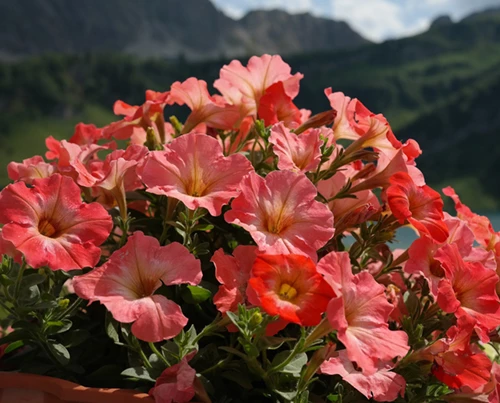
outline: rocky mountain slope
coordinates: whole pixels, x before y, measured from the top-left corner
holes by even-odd
[[[181,57],[190,60],[200,60],[244,56],[251,54],[270,53],[292,54],[306,51],[329,50],[359,46],[368,42],[343,22],[314,17],[308,14],[293,15],[277,10],[252,12],[237,22],[222,13],[208,0],[87,0],[83,1],[63,0],[0,0],[0,58],[11,59],[51,52],[66,53],[99,52],[122,52],[142,57],[175,58]]]

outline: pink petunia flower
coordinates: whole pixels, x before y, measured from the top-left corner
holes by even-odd
[[[251,269],[256,258],[257,246],[238,245],[235,249],[232,256],[224,253],[223,249],[218,249],[214,254],[211,260],[215,266],[215,275],[217,280],[221,285],[218,291],[213,297],[213,301],[217,308],[222,313],[229,312],[236,312],[238,304],[243,304],[246,300],[246,290],[251,273]]]
[[[23,182],[17,182],[6,187],[0,194],[0,222],[5,224],[2,231],[3,238],[13,244],[17,250],[23,253],[28,264],[34,268],[46,266],[54,270],[70,270],[96,266],[102,252],[99,247],[107,238],[113,226],[112,219],[103,207],[96,203],[85,204],[81,202],[80,188],[70,178],[55,174],[48,178],[33,180],[33,188],[27,188]]]
[[[220,79],[215,81],[214,87],[220,91],[226,101],[231,104],[240,107],[243,116],[249,115],[256,116],[259,106],[261,98],[269,87],[278,82],[282,82],[286,95],[292,99],[296,97],[299,91],[299,82],[303,76],[300,72],[292,76],[290,66],[284,62],[280,56],[276,55],[271,56],[266,54],[260,57],[254,56],[249,59],[247,67],[244,67],[238,60],[233,60],[230,64],[223,67],[220,72]]]
[[[441,263],[445,276],[439,283],[437,302],[443,311],[454,314],[459,318],[463,316],[472,317],[475,321],[475,329],[483,342],[487,342],[489,338],[488,333],[500,325],[500,300],[496,293],[496,285],[499,281],[498,276],[494,270],[486,268],[480,262],[468,262],[463,259],[456,244],[442,246],[433,257]]]
[[[10,162],[7,167],[8,175],[11,180],[16,181],[23,181],[28,184],[32,183],[33,179],[50,177],[49,176],[56,172],[56,167],[52,164],[45,162],[41,156],[36,156],[26,159],[24,159],[22,163]]]
[[[226,213],[224,218],[227,222],[241,226],[248,231],[258,246],[260,252],[268,254],[286,254],[290,253],[306,255],[317,261],[316,251],[327,243],[334,233],[333,224],[333,215],[324,204],[316,201],[317,190],[304,174],[290,171],[275,171],[268,174],[265,179],[252,172],[241,182],[241,193],[231,204],[232,209]]]
[[[188,133],[198,126],[199,124],[204,123],[210,127],[227,130],[232,129],[235,124],[240,118],[239,110],[236,106],[230,105],[213,97],[211,97],[208,91],[206,82],[192,77],[181,83],[179,82],[172,83],[169,101],[171,104],[176,103],[180,105],[186,104],[192,111],[186,120],[183,129],[183,133]]]
[[[332,327],[338,331],[338,338],[346,347],[349,360],[355,361],[365,374],[372,375],[378,370],[380,361],[387,362],[399,356],[405,356],[409,349],[407,333],[400,331],[391,331],[388,327],[388,318],[394,307],[387,301],[384,286],[377,283],[371,274],[365,271],[353,276],[348,252],[331,252],[319,262],[317,268],[319,273],[323,274],[338,296],[330,301],[327,310],[328,318]]]
[[[190,402],[195,395],[195,388],[196,372],[188,363],[190,357],[186,356],[178,363],[164,370],[161,375],[157,378],[155,385],[148,393],[154,398],[156,403],[185,403]]]
[[[157,342],[175,337],[183,328],[187,324],[188,320],[183,314],[179,306],[162,295],[154,294],[161,285],[187,284],[196,285],[201,281],[202,274],[200,262],[183,246],[177,242],[161,247],[159,243],[155,238],[147,236],[137,230],[128,240],[124,247],[114,252],[105,264],[84,275],[75,277],[73,285],[77,295],[92,302],[99,301],[106,306],[116,320],[125,323],[133,323],[131,330],[136,337],[142,340],[150,342]]]
[[[339,375],[368,399],[372,398],[376,401],[381,402],[390,402],[396,400],[399,394],[402,398],[405,393],[406,383],[405,378],[394,372],[390,371],[391,366],[381,366],[372,374],[365,374],[354,366],[355,364],[350,361],[346,350],[340,350],[338,357],[331,358],[323,363],[320,368],[320,373],[331,375]]]
[[[150,153],[140,175],[150,193],[165,195],[175,198],[183,202],[188,208],[193,210],[200,207],[207,209],[211,215],[216,216],[221,213],[222,206],[226,204],[240,193],[240,184],[244,176],[253,169],[250,162],[241,154],[235,154],[228,157],[223,156],[221,146],[217,140],[206,135],[190,133],[176,139],[166,146],[165,151],[158,151]]]
[[[273,151],[278,157],[278,168],[281,170],[289,170],[303,172],[314,171],[319,165],[321,158],[321,152],[320,148],[323,142],[320,138],[320,130],[316,129],[312,129],[299,135],[293,133],[282,123],[278,123],[271,128],[271,134],[268,141],[273,145]]]

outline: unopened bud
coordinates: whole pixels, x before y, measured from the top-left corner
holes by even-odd
[[[297,135],[311,128],[316,128],[332,124],[337,116],[337,112],[332,109],[315,115],[310,118],[294,131]]]
[[[249,325],[252,327],[256,327],[262,323],[263,318],[261,313],[259,312],[254,312],[249,321]]]
[[[68,307],[70,300],[66,298],[64,299],[62,299],[58,301],[58,304],[61,309],[66,309]]]

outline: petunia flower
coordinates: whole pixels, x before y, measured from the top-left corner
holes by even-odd
[[[287,255],[258,255],[253,265],[249,286],[256,300],[255,304],[261,306],[269,315],[279,315],[281,319],[304,326],[314,326],[319,324],[329,302],[335,294],[331,288],[317,271],[314,263],[308,256],[289,254]]]
[[[176,139],[166,146],[165,151],[158,151],[150,153],[140,175],[150,193],[165,195],[182,201],[189,209],[206,208],[212,216],[218,216],[221,212],[222,206],[226,204],[240,193],[240,184],[244,176],[252,170],[251,164],[242,154],[235,154],[224,158],[221,146],[217,140],[204,134],[189,133]]]
[[[258,117],[264,120],[266,126],[272,125],[280,122],[289,128],[297,128],[302,121],[302,116],[301,112],[296,105],[292,102],[292,98],[286,94],[283,82],[277,82],[269,87],[261,98],[259,103],[258,112]]]
[[[75,127],[75,131],[72,137],[68,140],[70,143],[74,143],[82,146],[87,145],[95,144],[103,138],[103,133],[102,129],[96,127],[95,125],[91,124],[78,123]]]
[[[125,246],[114,252],[105,264],[84,275],[75,277],[73,285],[77,295],[92,302],[99,301],[108,309],[116,320],[123,323],[133,323],[131,330],[136,337],[142,340],[150,342],[157,342],[175,337],[181,331],[188,321],[177,304],[154,292],[163,285],[187,284],[196,285],[201,281],[202,274],[200,262],[183,246],[177,242],[161,247],[157,239],[145,235],[137,230],[128,240]]]
[[[391,371],[391,366],[381,366],[372,374],[366,374],[361,371],[350,361],[346,350],[340,350],[338,357],[331,358],[323,363],[320,368],[320,373],[331,375],[340,375],[342,379],[351,385],[368,399],[372,398],[376,401],[381,402],[391,402],[397,399],[398,395],[403,397],[405,393],[406,383],[405,378],[398,374]]]
[[[241,194],[232,202],[230,211],[226,212],[224,217],[227,222],[241,226],[248,231],[258,246],[260,252],[268,254],[302,254],[317,260],[316,251],[327,243],[334,233],[333,224],[333,215],[324,204],[316,201],[317,190],[304,174],[290,171],[275,171],[268,174],[265,179],[252,172],[241,183]]]
[[[475,345],[470,345],[471,337],[474,327],[474,320],[469,317],[460,317],[456,325],[451,327],[446,333],[446,337],[438,340],[429,346],[415,352],[409,357],[413,361],[421,360],[434,361],[432,372],[435,377],[453,389],[460,389],[466,387],[475,390],[488,384],[492,367],[492,363],[488,357],[482,352],[476,350]]]
[[[215,266],[215,275],[217,280],[221,285],[218,291],[213,297],[213,301],[217,308],[222,313],[229,312],[235,312],[239,304],[245,303],[246,299],[246,290],[251,273],[252,266],[256,258],[257,247],[245,245],[238,245],[233,252],[233,256],[224,254],[223,249],[218,249],[214,254],[211,260]]]
[[[300,172],[314,171],[319,165],[321,158],[321,146],[323,142],[320,138],[320,130],[316,129],[312,129],[299,135],[291,132],[282,122],[272,126],[269,141],[273,146],[273,151],[278,157],[278,168],[281,170],[290,170]]]
[[[499,280],[495,270],[484,267],[481,263],[464,261],[456,244],[442,246],[433,257],[441,263],[445,276],[439,283],[438,290],[437,302],[443,311],[454,314],[459,318],[465,316],[473,318],[475,322],[475,329],[483,342],[487,342],[489,338],[488,333],[500,325],[500,301],[496,291],[496,285]]]
[[[419,233],[432,237],[438,242],[445,242],[449,235],[447,227],[444,222],[443,207],[443,202],[439,194],[431,188],[427,186],[417,186],[409,175],[403,172],[400,172],[393,175],[390,180],[391,184],[386,191],[388,204],[393,214],[398,220],[400,224],[404,224],[406,220],[417,229]]]
[[[199,124],[204,123],[210,127],[227,130],[232,129],[235,124],[240,118],[239,109],[235,106],[227,104],[211,96],[208,91],[206,82],[192,77],[181,83],[179,82],[172,83],[169,101],[170,104],[176,103],[180,105],[186,104],[192,111],[184,123],[183,133],[188,133],[198,126]]]
[[[96,203],[84,204],[81,200],[80,188],[69,178],[56,174],[46,178],[33,180],[33,187],[29,188],[22,182],[9,185],[0,194],[0,222],[4,224],[2,235],[4,239],[11,242],[17,250],[23,253],[27,262],[31,267],[36,268],[47,266],[52,269],[71,270],[95,266],[100,258],[101,252],[99,247],[107,238],[113,226],[112,219],[103,207]]]
[[[318,272],[325,276],[325,280],[329,283],[338,295],[329,302],[327,310],[328,319],[332,327],[337,330],[337,337],[346,347],[349,360],[357,363],[366,375],[372,375],[378,370],[379,362],[388,362],[399,356],[405,356],[409,349],[407,333],[400,331],[391,331],[388,327],[388,318],[394,307],[386,300],[384,286],[378,284],[369,272],[364,271],[356,275],[352,274],[349,256],[346,252],[332,252],[321,259],[317,266]]]
[[[33,179],[50,177],[49,176],[56,172],[56,167],[52,164],[45,162],[41,156],[36,156],[26,159],[24,159],[22,163],[10,162],[7,167],[8,175],[11,180],[16,181],[23,181],[28,184],[32,183]]]
[[[256,116],[259,106],[261,98],[269,87],[278,82],[282,82],[286,95],[292,99],[296,97],[299,91],[299,82],[303,76],[300,72],[292,76],[290,66],[284,62],[280,56],[274,55],[272,56],[266,54],[260,57],[254,56],[249,59],[247,67],[244,67],[238,60],[233,60],[230,64],[223,67],[220,72],[220,78],[214,82],[214,87],[220,91],[226,101],[232,105],[239,106],[243,116],[249,115]]]

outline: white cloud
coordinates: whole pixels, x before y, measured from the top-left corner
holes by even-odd
[[[401,3],[388,0],[355,1],[349,0],[332,0],[333,4],[333,18],[348,21],[354,29],[369,39],[376,41],[380,41],[384,39],[410,35],[424,30],[428,27],[429,23],[428,19],[422,18],[416,18],[409,22],[405,22],[405,7]]]
[[[219,8],[234,18],[241,18],[248,10],[280,8],[292,13],[308,11],[317,16],[329,17],[348,22],[354,29],[367,38],[375,41],[412,35],[427,29],[434,18],[441,15],[446,14],[457,20],[473,12],[491,6],[500,5],[500,0],[212,0]]]

